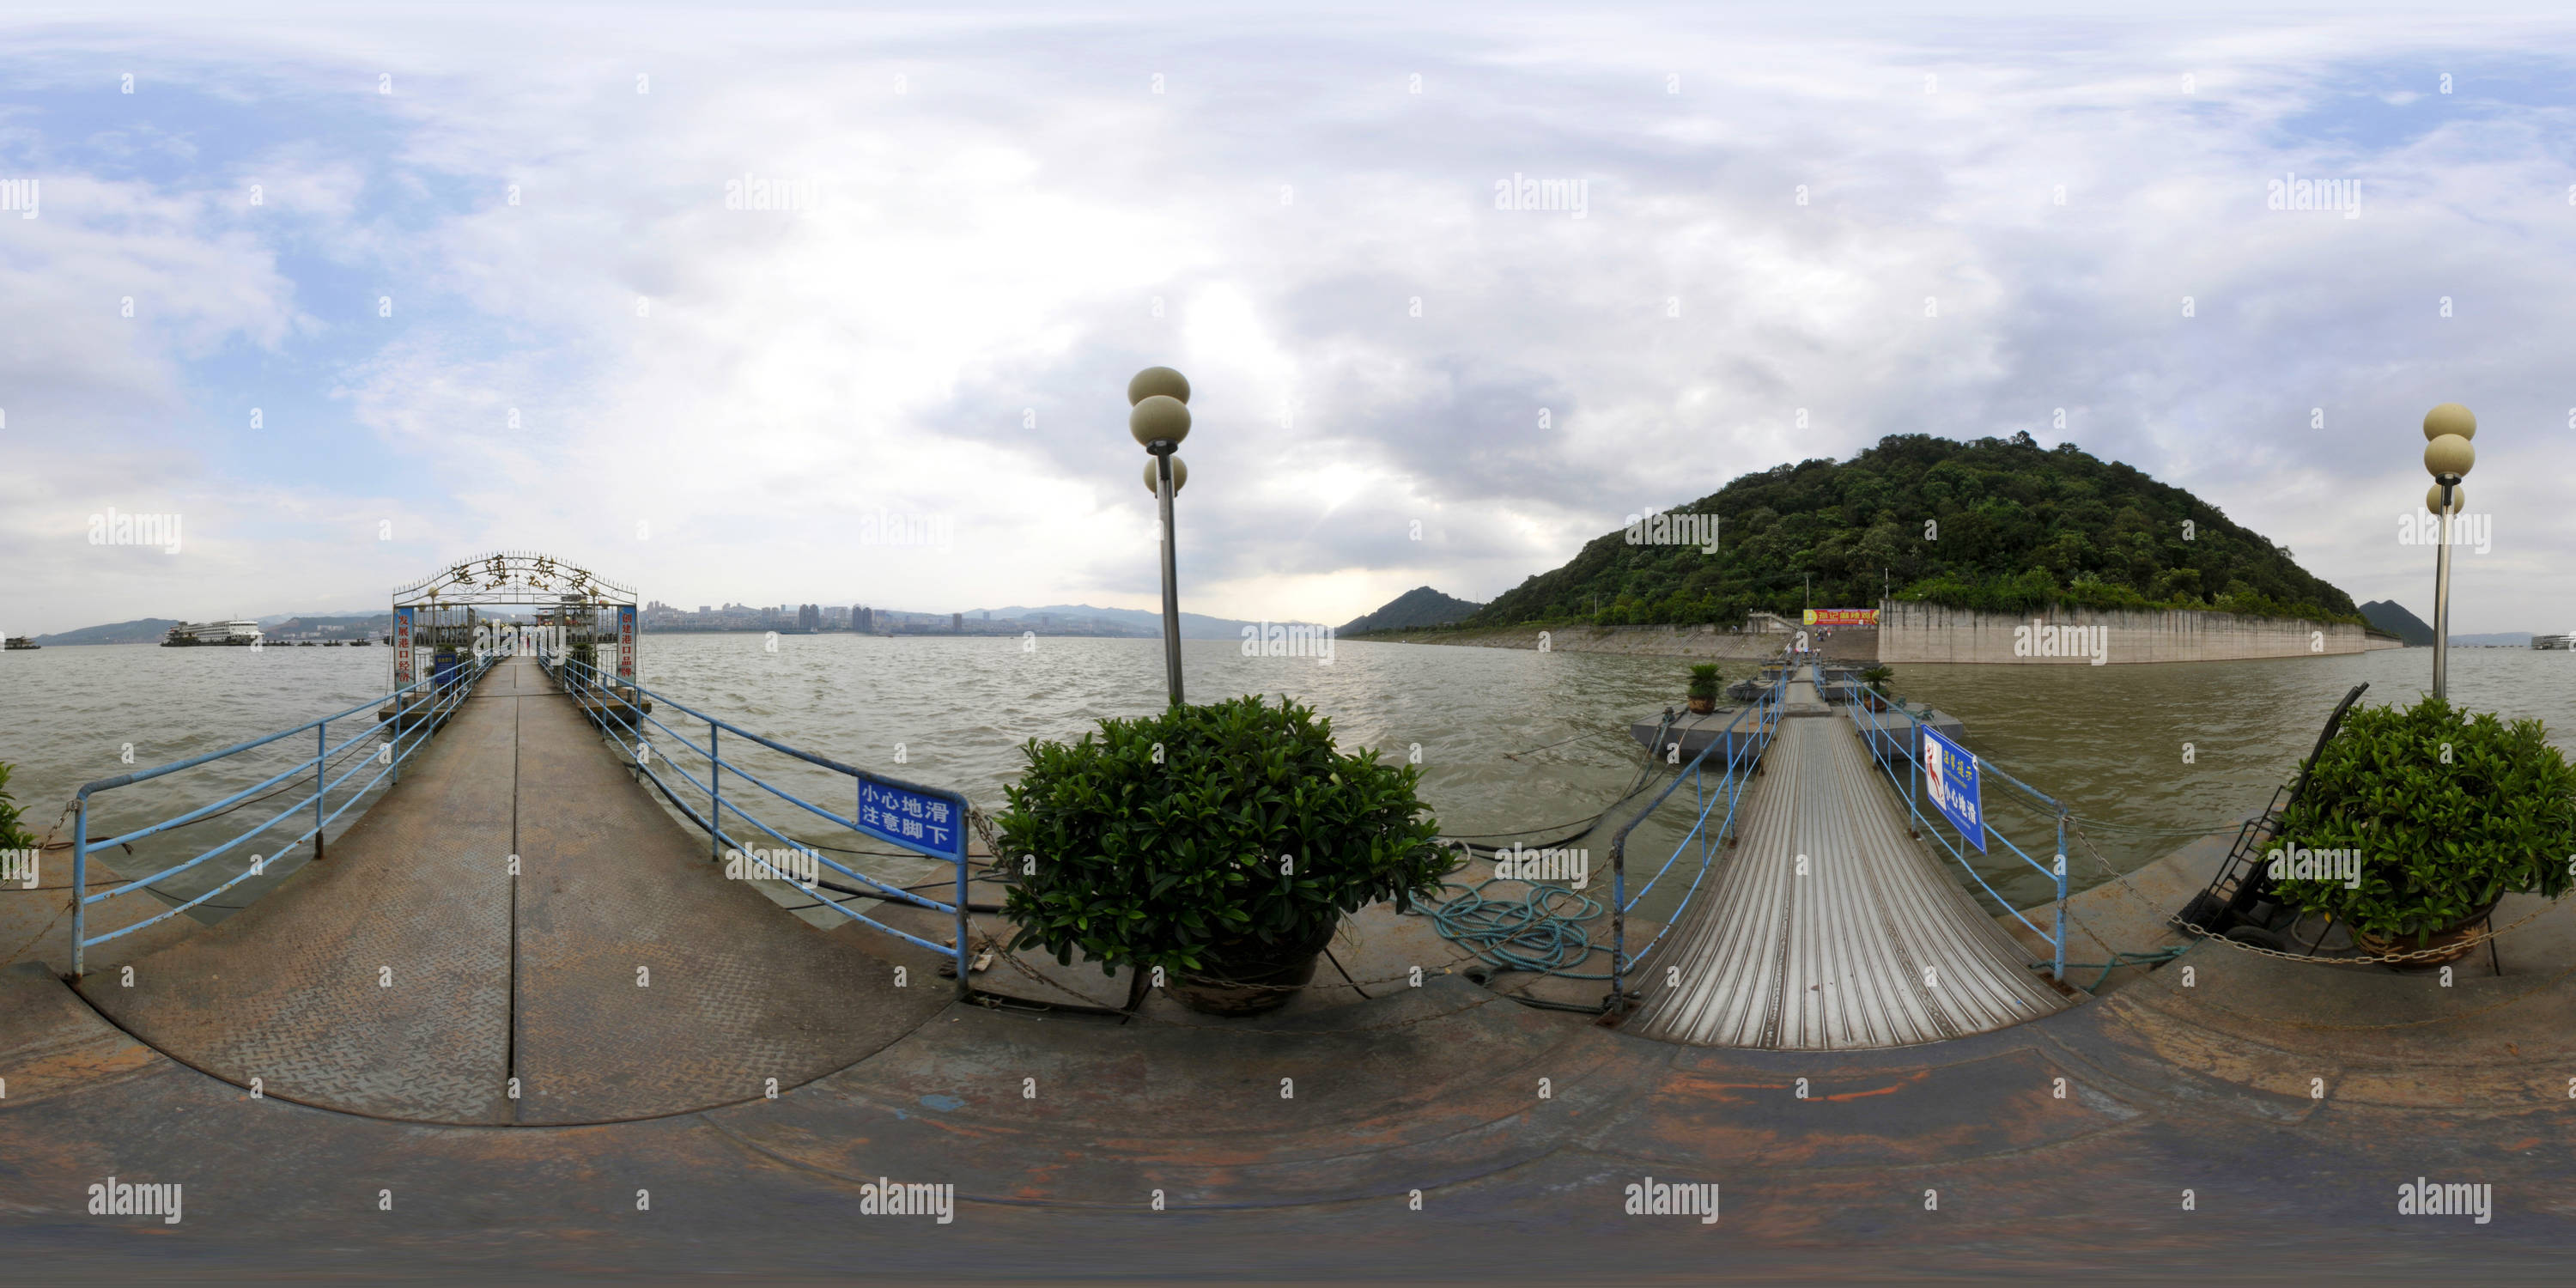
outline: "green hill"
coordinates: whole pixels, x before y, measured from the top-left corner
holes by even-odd
[[[1801,578],[1812,577],[1814,606],[1868,607],[1881,599],[1882,571],[1895,597],[2009,613],[2057,604],[2098,608],[2181,607],[2361,623],[2350,596],[2297,566],[2291,554],[2180,489],[2161,484],[2128,465],[2100,460],[2067,443],[2045,450],[2021,435],[1963,443],[1921,435],[1890,436],[1845,463],[1821,458],[1741,476],[1676,512],[1718,516],[1718,551],[1704,554],[1700,544],[1630,544],[1626,529],[1593,539],[1564,567],[1530,578],[1463,623],[1473,627],[1580,619],[1606,624],[1735,622],[1754,609],[1794,616],[1810,601]]]
[[[1339,628],[1338,635],[1355,635],[1366,631],[1393,630],[1449,624],[1469,616],[1484,605],[1450,596],[1424,585],[1407,592],[1372,612],[1359,617]]]
[[[166,637],[169,628],[182,623],[175,619],[148,619],[88,627],[66,632],[35,637],[33,642],[41,646],[101,644],[157,643]]]
[[[2408,646],[2430,646],[2434,641],[2433,629],[2409,610],[2393,601],[2373,601],[2359,606],[2359,612],[2375,627],[2397,637]]]

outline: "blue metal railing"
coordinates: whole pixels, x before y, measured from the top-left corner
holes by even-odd
[[[2042,931],[1990,885],[1957,844],[1928,822],[1932,817],[1920,808],[1921,724],[1910,714],[1901,733],[1879,719],[1868,698],[1874,696],[1882,702],[1892,702],[1876,688],[1853,681],[1853,700],[1849,702],[1855,727],[1893,787],[1902,792],[1916,833],[1933,835],[1997,903],[2052,947],[2054,978],[2063,981],[2066,967],[2067,812],[2059,802],[2022,782],[1981,756],[1976,758],[1978,781],[1982,784],[1991,775],[2016,789],[2056,822],[2055,866],[2041,864],[1993,824],[1991,811],[1981,806],[1976,812],[1978,825],[1988,839],[1999,841],[2025,863],[2055,883],[2055,933]],[[1907,769],[1905,782],[1897,784],[1894,763],[1896,748],[1901,746]]]
[[[78,788],[75,799],[72,924],[73,977],[84,975],[86,948],[113,940],[194,908],[256,874],[309,840],[318,859],[323,855],[324,829],[382,780],[399,781],[399,768],[461,702],[492,663],[490,657],[478,657],[468,663],[323,718],[218,750],[145,770],[94,781]],[[95,795],[229,758],[309,730],[316,735],[316,753],[256,783],[204,806],[100,842],[89,841],[91,799]],[[310,768],[315,789],[254,828],[161,871],[94,894],[87,890],[88,856],[229,812]],[[312,826],[271,855],[256,855],[244,871],[156,915],[96,937],[86,935],[87,907],[141,891],[234,850],[305,808],[311,805]],[[335,748],[329,740],[329,725],[391,700],[394,714],[378,716]],[[380,766],[376,775],[347,791],[336,809],[327,808],[328,793],[370,765]],[[392,735],[374,743],[375,756],[347,754],[390,730]],[[328,777],[335,757],[349,762],[336,778]]]
[[[1616,1014],[1625,1010],[1624,977],[1636,962],[1643,960],[1680,920],[1710,868],[1715,849],[1731,835],[1744,782],[1758,764],[1776,732],[1790,672],[1785,669],[1753,706],[1741,710],[1652,800],[1614,834],[1613,846],[1613,941],[1610,967],[1611,991],[1604,1008]],[[1693,784],[1696,808],[1693,824],[1658,870],[1632,900],[1625,894],[1624,850],[1629,834],[1671,796],[1686,778]],[[1666,875],[1695,839],[1700,843],[1700,864],[1682,898],[1646,947],[1632,957],[1625,950],[1624,917]],[[1725,748],[1719,781],[1712,787],[1703,781],[1704,766],[1718,749]],[[1736,732],[1748,714],[1755,724],[1740,739]],[[1726,808],[1714,830],[1708,822],[1720,803]]]
[[[870,928],[955,960],[959,995],[970,993],[969,869],[962,842],[966,805],[962,796],[849,766],[787,745],[696,710],[655,691],[617,679],[578,658],[541,652],[540,661],[633,766],[649,777],[667,800],[710,836],[711,856],[721,860],[726,849],[745,850],[724,832],[727,813],[793,851],[811,855],[816,865],[852,878],[867,888],[842,901],[818,896],[818,902]],[[865,812],[858,802],[871,782],[952,802],[961,843],[949,854],[894,836],[882,838],[954,867],[954,903],[941,903],[842,864],[754,816],[737,802],[721,794],[729,778],[756,787],[825,821],[873,838],[884,835],[864,829],[856,817],[843,817],[768,782],[720,752],[720,735],[725,731],[796,760],[851,779],[854,811]],[[848,906],[860,894],[954,917],[955,945],[944,947],[874,920]],[[703,748],[651,713],[654,705],[692,717],[708,726]],[[657,760],[709,802],[703,809],[687,801],[655,765]],[[696,755],[708,773],[703,780],[670,754],[673,745]],[[668,736],[668,742],[651,736],[645,726]]]

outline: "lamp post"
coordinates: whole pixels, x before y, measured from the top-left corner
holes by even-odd
[[[2427,440],[2423,461],[2436,483],[2426,496],[2427,508],[2437,516],[2439,530],[2433,628],[2435,632],[2432,686],[2433,698],[2446,698],[2447,621],[2451,555],[2451,522],[2465,502],[2460,480],[2474,467],[2474,451],[2471,441],[2477,429],[2473,412],[2458,403],[2445,403],[2434,408],[2424,416],[2423,432]]]
[[[1174,497],[1186,480],[1187,469],[1174,453],[1191,428],[1191,417],[1186,404],[1190,391],[1188,380],[1176,370],[1160,366],[1144,369],[1131,378],[1128,388],[1131,436],[1151,455],[1145,473],[1146,484],[1157,496],[1162,536],[1161,550],[1164,629],[1169,703],[1174,706],[1183,704],[1174,517]]]

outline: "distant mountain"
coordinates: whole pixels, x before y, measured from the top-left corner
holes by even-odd
[[[1037,607],[1013,606],[969,612],[969,618],[988,610],[993,616],[1031,620],[1043,614],[1062,619],[1081,618],[1135,628],[1140,636],[1159,637],[1162,633],[1162,619],[1159,611],[1099,608],[1087,605],[1059,605]],[[1219,639],[1240,641],[1242,628],[1256,623],[1183,612],[1180,616],[1181,637],[1185,639]]]
[[[1452,597],[1426,585],[1402,594],[1376,611],[1364,615],[1339,628],[1339,634],[1350,635],[1373,630],[1391,630],[1449,624],[1460,620],[1482,608],[1482,604]]]
[[[2436,637],[2433,629],[2409,610],[2393,601],[2382,600],[2361,604],[2358,611],[2371,625],[2398,637],[2408,646],[2430,646]]]
[[[147,619],[88,627],[66,632],[35,637],[33,642],[40,646],[106,644],[156,643],[165,638],[170,627],[181,624],[177,619]]]

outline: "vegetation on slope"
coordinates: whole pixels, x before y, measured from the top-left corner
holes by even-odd
[[[1339,627],[1338,635],[1354,635],[1369,631],[1390,631],[1449,624],[1470,616],[1484,605],[1450,596],[1425,585],[1407,592],[1378,609]]]
[[[2060,605],[2093,608],[2186,608],[2360,623],[2350,596],[2298,567],[2291,554],[2180,489],[2161,484],[2128,465],[2100,460],[2067,443],[2047,450],[2021,435],[1963,443],[1921,435],[1890,436],[1845,463],[1822,458],[1745,475],[1678,511],[1719,515],[1721,548],[1711,555],[1694,544],[1629,544],[1624,529],[1594,539],[1565,566],[1530,578],[1463,623],[1470,627],[1587,620],[1602,624],[1737,622],[1754,609],[1794,616],[1810,602],[1822,608],[1876,605],[1884,583],[1899,598],[2007,613]]]

